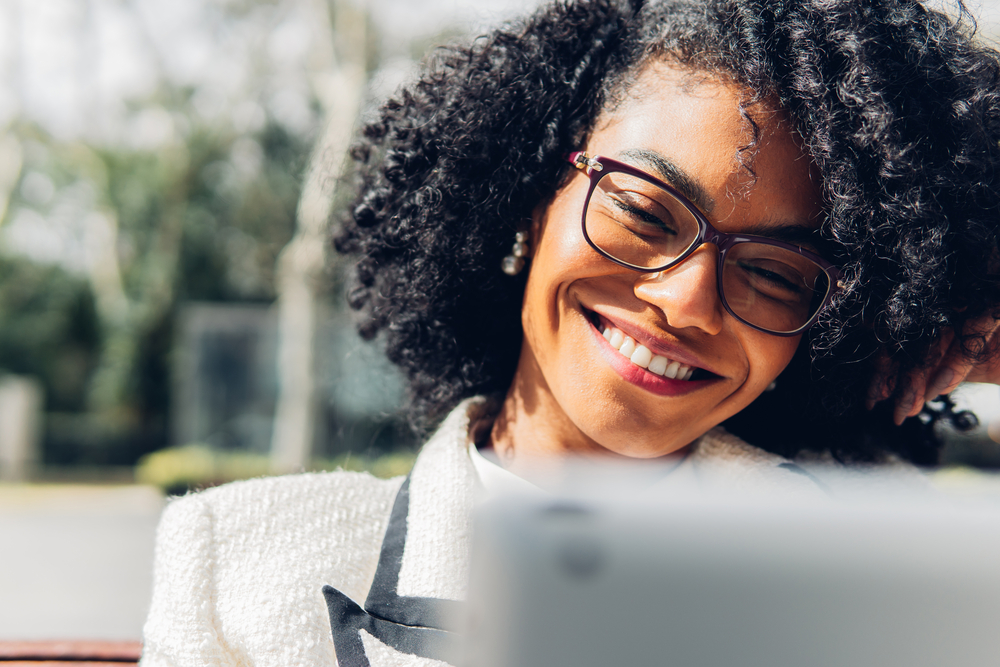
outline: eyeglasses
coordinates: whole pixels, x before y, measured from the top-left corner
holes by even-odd
[[[757,330],[780,336],[795,336],[811,326],[839,288],[840,271],[817,254],[798,246],[768,237],[723,233],[714,228],[692,202],[672,186],[630,165],[601,156],[588,157],[583,151],[568,155],[570,163],[589,174],[590,184],[584,206],[582,226],[584,238],[602,256],[624,267],[646,273],[660,272],[680,264],[705,242],[718,247],[717,286],[722,305],[736,319]]]

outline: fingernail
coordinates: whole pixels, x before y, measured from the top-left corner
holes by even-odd
[[[898,400],[894,412],[894,422],[900,426],[907,417],[912,409],[916,400],[916,393],[912,388],[908,388]]]
[[[929,399],[933,399],[942,393],[955,379],[957,374],[955,370],[950,368],[944,368],[937,373],[925,394]]]

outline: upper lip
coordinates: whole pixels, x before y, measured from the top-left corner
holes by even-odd
[[[690,352],[669,342],[659,339],[655,335],[644,330],[641,326],[634,323],[609,316],[592,307],[591,310],[613,327],[619,329],[638,343],[648,348],[652,352],[682,364],[702,369],[711,373],[721,376],[722,374],[707,366],[705,362]]]

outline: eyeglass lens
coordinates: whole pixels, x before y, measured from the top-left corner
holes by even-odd
[[[609,256],[636,267],[661,269],[677,259],[697,242],[700,228],[697,218],[677,197],[657,185],[626,173],[611,171],[602,176],[594,190],[585,213],[586,232],[591,241]],[[730,247],[723,263],[720,290],[724,302],[737,317],[747,323],[771,332],[784,333],[796,331],[807,323],[821,306],[829,289],[829,276],[819,265],[791,249],[758,242],[739,242]]]

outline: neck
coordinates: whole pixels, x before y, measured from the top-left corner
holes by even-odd
[[[557,477],[562,463],[571,458],[623,458],[606,449],[582,432],[562,409],[545,380],[537,363],[529,352],[523,348],[514,379],[491,430],[490,441],[503,467],[517,475],[542,487],[547,486],[547,481]]]

